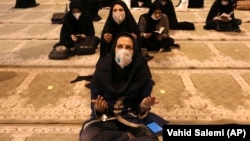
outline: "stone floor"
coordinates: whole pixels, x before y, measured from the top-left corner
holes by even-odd
[[[93,74],[94,66],[98,58],[98,49],[96,54],[85,56],[75,56],[67,60],[57,61],[48,59],[48,54],[56,42],[58,42],[61,24],[51,24],[52,13],[64,11],[67,0],[37,0],[40,4],[38,7],[26,9],[14,9],[15,0],[0,0],[0,7],[0,109],[0,141],[38,141],[47,140],[56,141],[61,140],[66,141],[70,140],[74,141],[78,140],[78,136],[81,126],[81,122],[89,116],[89,105],[88,101],[89,95],[89,90],[84,87],[87,81],[82,81],[72,84],[68,83],[78,76]],[[250,62],[250,15],[249,11],[235,10],[236,17],[241,18],[243,22],[241,26],[242,33],[226,32],[206,31],[202,28],[208,11],[213,0],[205,0],[204,8],[194,9],[190,9],[186,12],[176,12],[179,21],[189,21],[195,23],[196,31],[186,31],[176,30],[170,31],[170,35],[175,39],[175,42],[181,45],[181,49],[163,53],[153,52],[149,52],[155,58],[148,62],[153,74],[153,78],[156,82],[156,86],[153,90],[153,94],[160,100],[160,104],[151,109],[173,123],[209,123],[213,122],[220,123],[229,122],[250,124]],[[99,13],[103,19],[98,22],[94,22],[97,36],[100,36],[101,31],[108,13],[108,9],[101,9]],[[138,22],[140,14],[147,12],[147,8],[141,9],[130,9]],[[174,4],[178,4],[178,0],[173,0]]]

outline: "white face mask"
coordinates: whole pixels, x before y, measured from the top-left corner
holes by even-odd
[[[117,24],[121,24],[125,19],[125,12],[113,12],[112,16],[114,20]]]
[[[230,3],[227,1],[221,1],[221,4],[224,6],[228,5]]]
[[[161,16],[157,17],[155,17],[152,13],[151,18],[154,20],[160,20],[161,18]]]
[[[115,56],[115,60],[116,62],[122,69],[127,66],[132,62],[132,54],[127,50],[125,49],[121,49],[117,51]]]
[[[73,15],[78,21],[79,19],[79,18],[81,15],[80,11],[79,13],[73,13]]]

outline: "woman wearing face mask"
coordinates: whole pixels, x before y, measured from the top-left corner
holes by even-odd
[[[138,141],[156,141],[159,139],[154,135],[144,126],[144,120],[147,116],[151,106],[157,103],[155,97],[151,96],[151,91],[153,86],[151,78],[151,73],[146,61],[142,57],[136,39],[129,33],[121,33],[116,38],[110,52],[99,61],[92,79],[91,96],[91,119],[84,123],[80,136],[80,141],[101,141],[105,140],[110,141],[125,141],[129,140]]]
[[[101,34],[100,53],[100,57],[104,57],[107,53],[109,53],[114,40],[117,35],[122,32],[127,32],[132,33],[139,42],[140,35],[138,26],[133,16],[127,6],[123,1],[118,0],[118,1],[113,2],[110,8],[110,11],[103,29]]]
[[[179,48],[179,46],[178,44],[174,44],[174,39],[170,37],[169,32],[169,24],[167,15],[163,14],[162,11],[162,5],[160,2],[156,1],[150,6],[148,13],[143,14],[140,16],[139,23],[139,28],[141,33],[142,39],[142,46],[146,46],[149,51],[158,51],[162,52],[163,51],[171,51],[171,47],[174,48]]]
[[[68,47],[66,48],[72,51],[73,51],[73,49],[74,43],[78,41],[79,39],[89,37],[94,37],[95,35],[95,30],[93,25],[93,21],[92,21],[90,16],[85,12],[82,9],[80,2],[74,1],[72,1],[69,6],[70,10],[66,15],[65,15],[63,24],[61,29],[60,38],[60,42],[54,46],[61,45]],[[97,37],[95,37],[95,39],[98,45],[100,39]]]
[[[206,24],[204,27],[204,29],[208,30],[212,29],[216,29],[216,24],[217,26],[218,21],[227,22],[229,22],[230,23],[232,27],[230,30],[238,32],[240,32],[240,30],[239,26],[242,22],[241,19],[236,19],[235,16],[234,10],[234,6],[231,0],[216,0],[212,5],[207,16],[206,20]],[[222,15],[226,15],[227,16],[222,16]]]

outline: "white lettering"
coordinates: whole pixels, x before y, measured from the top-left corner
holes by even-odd
[[[203,130],[197,129],[195,129],[195,136],[224,136],[224,129],[223,129],[216,131],[212,131],[208,129]]]
[[[167,132],[168,136],[191,136],[192,134],[191,133],[191,129],[186,130],[188,129],[176,129],[178,130],[171,129],[167,129]]]

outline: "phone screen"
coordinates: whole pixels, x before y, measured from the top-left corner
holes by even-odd
[[[160,134],[162,131],[163,130],[161,126],[154,122],[152,122],[145,125],[152,131],[152,132],[156,134]]]

